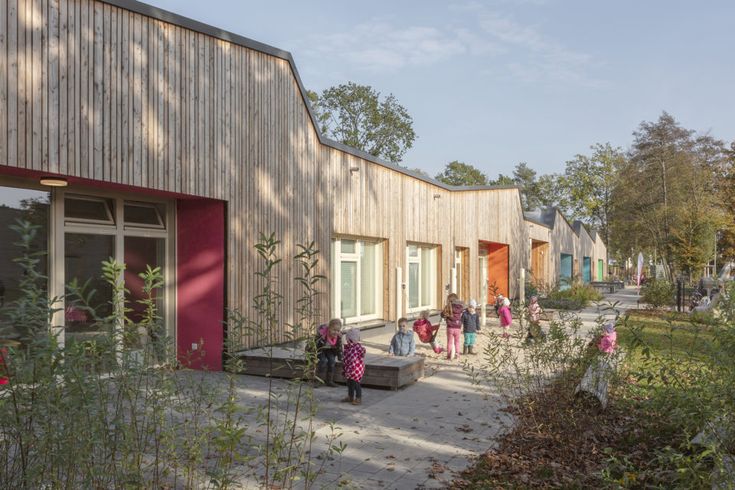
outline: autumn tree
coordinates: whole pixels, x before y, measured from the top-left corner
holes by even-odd
[[[682,271],[697,275],[713,255],[715,231],[723,225],[725,214],[717,198],[713,168],[720,165],[725,153],[723,143],[706,136],[698,136],[694,131],[683,128],[672,116],[664,112],[656,122],[642,122],[634,134],[634,141],[628,158],[622,163],[612,192],[613,202],[611,225],[614,247],[625,255],[631,255],[642,249],[658,259],[670,274]]]
[[[364,151],[376,157],[395,163],[400,162],[406,151],[411,148],[416,137],[413,127],[413,121],[407,110],[399,103],[393,94],[381,98],[381,94],[369,86],[349,82],[325,90],[320,94],[310,91],[307,94],[322,134],[333,140]]]
[[[463,186],[486,185],[488,184],[487,176],[478,169],[471,165],[455,160],[447,164],[442,172],[436,175],[436,179],[448,185]]]

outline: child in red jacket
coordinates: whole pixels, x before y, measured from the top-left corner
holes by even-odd
[[[429,319],[429,310],[425,310],[420,313],[419,318],[413,323],[413,329],[419,338],[420,341],[424,343],[429,343],[435,353],[440,354],[444,349],[436,342],[436,338],[440,325],[432,325]]]

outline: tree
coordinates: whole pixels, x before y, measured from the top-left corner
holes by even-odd
[[[515,181],[512,177],[502,174],[498,174],[498,178],[494,180],[488,179],[487,184],[494,186],[512,186],[517,185]]]
[[[463,186],[484,185],[488,184],[487,176],[478,169],[471,165],[454,160],[446,165],[444,171],[436,175],[436,179],[448,185]]]
[[[307,94],[322,134],[344,144],[364,151],[374,156],[394,163],[399,162],[407,150],[411,148],[416,137],[413,127],[413,120],[404,107],[398,103],[397,99],[391,94],[381,100],[381,94],[369,86],[349,82],[325,90],[319,95],[310,90]]]
[[[628,159],[622,163],[613,191],[613,204],[610,222],[615,249],[627,257],[642,249],[660,260],[668,273],[672,275],[678,271],[697,275],[713,256],[715,233],[726,224],[726,215],[717,194],[715,169],[725,167],[726,152],[723,143],[707,136],[697,136],[694,131],[683,128],[672,116],[664,112],[656,122],[642,122],[634,135],[634,141]]]
[[[601,234],[605,243],[609,245],[609,223],[612,206],[612,195],[616,180],[618,171],[625,161],[625,156],[621,148],[613,148],[609,143],[599,144],[591,146],[592,154],[588,156],[581,154],[576,155],[572,160],[567,161],[563,183],[569,203],[565,203],[571,216],[590,225]]]
[[[562,199],[564,195],[559,174],[550,174],[537,176],[537,172],[529,167],[525,162],[520,162],[514,169],[513,173],[512,184],[519,186],[521,190],[521,198],[524,211],[553,206],[559,206],[566,202]],[[499,178],[507,179],[502,173]]]

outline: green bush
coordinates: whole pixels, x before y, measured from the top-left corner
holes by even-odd
[[[542,302],[542,307],[555,309],[578,310],[583,308],[593,301],[601,301],[604,297],[597,289],[590,285],[578,281],[572,281],[567,289],[554,288]]]
[[[652,279],[646,282],[646,283],[641,289],[641,294],[643,302],[657,309],[666,306],[674,305],[676,292],[675,285],[669,281]]]
[[[164,284],[160,268],[148,268],[141,276],[144,282],[143,320],[131,320],[123,282],[125,266],[111,259],[102,263],[102,277],[112,288],[110,317],[100,317],[88,306],[95,293],[80,284],[68,284],[69,294],[49,300],[45,288],[46,278],[37,271],[39,253],[32,249],[37,227],[26,222],[13,227],[19,234],[23,256],[14,261],[22,268],[21,295],[2,309],[16,330],[23,332],[19,345],[1,346],[3,372],[10,380],[0,388],[0,488],[241,488],[240,478],[260,481],[264,488],[310,487],[330,457],[345,448],[337,439],[341,432],[335,427],[325,435],[326,449],[315,434],[314,419],[318,410],[310,385],[297,379],[280,389],[270,382],[266,400],[246,400],[237,375],[242,363],[236,356],[227,356],[226,382],[214,382],[205,373],[180,370],[171,339],[165,337],[155,300]],[[230,311],[228,333],[233,334],[245,324],[260,338],[272,338],[280,302],[274,291],[277,240],[272,236],[262,237],[257,246],[264,270],[256,274],[264,289],[253,299],[258,316],[250,320]],[[315,299],[321,277],[315,273],[319,253],[312,245],[302,246],[295,260],[303,275],[296,280],[298,331],[313,335],[317,316]],[[49,320],[62,303],[87,310],[100,334],[89,340],[61,345]],[[238,336],[230,335],[227,352],[236,351]],[[147,331],[157,333],[145,344],[136,337]],[[265,441],[254,434],[266,432]],[[0,340],[10,333],[0,331]]]

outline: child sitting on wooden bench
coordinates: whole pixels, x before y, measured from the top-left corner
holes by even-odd
[[[392,338],[389,349],[389,355],[402,356],[413,356],[415,352],[415,340],[413,331],[409,330],[407,326],[407,318],[400,318],[398,321],[399,330]]]

